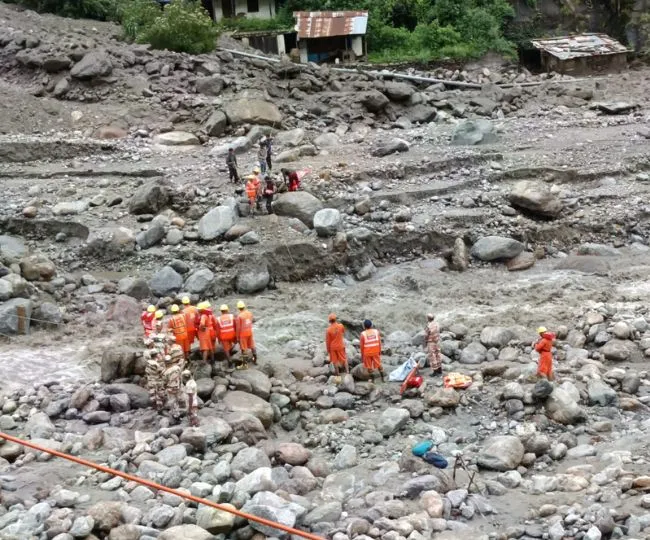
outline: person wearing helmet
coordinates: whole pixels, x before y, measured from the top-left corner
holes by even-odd
[[[364,366],[373,378],[374,371],[378,369],[382,382],[384,382],[384,374],[381,362],[381,340],[379,331],[375,328],[370,320],[366,319],[363,323],[365,330],[361,333],[360,340],[360,350],[362,362]]]
[[[178,305],[175,304],[171,306],[170,310],[172,314],[167,323],[168,330],[174,335],[175,343],[180,346],[186,359],[189,359],[190,348],[185,315],[181,313]]]
[[[165,368],[163,364],[163,355],[160,349],[156,347],[157,343],[154,339],[151,339],[149,349],[144,353],[145,367],[146,387],[149,394],[150,402],[156,411],[160,412],[164,406],[165,398],[165,393],[163,379]]]
[[[165,365],[165,369],[163,375],[163,382],[167,400],[167,406],[169,407],[171,415],[174,420],[180,419],[179,396],[181,384],[181,374],[182,370],[178,359],[182,359],[182,351],[180,351],[180,357],[177,353],[175,356],[169,355],[165,355],[164,359]]]
[[[185,317],[186,326],[188,337],[188,346],[190,350],[196,338],[197,333],[196,326],[196,321],[198,314],[198,309],[192,305],[189,296],[184,296],[181,301],[183,308],[182,312]]]
[[[215,345],[214,334],[216,330],[213,325],[213,321],[214,317],[211,311],[209,302],[202,302],[197,306],[199,311],[197,328],[198,332],[199,345],[203,360],[207,364],[208,362],[213,365],[215,358]]]
[[[187,412],[190,426],[195,427],[199,427],[199,420],[197,412],[198,408],[197,384],[189,370],[184,370],[181,375],[184,385],[184,390],[185,398],[187,401]]]
[[[252,313],[246,308],[246,304],[241,300],[236,304],[239,311],[235,324],[237,339],[242,355],[246,356],[251,355],[253,363],[257,363],[257,356],[253,333],[253,326],[254,318]]]
[[[229,311],[229,307],[224,303],[220,308],[221,315],[216,319],[217,331],[217,338],[222,347],[229,366],[232,364],[231,354],[232,349],[236,340],[235,317]]]
[[[326,331],[325,339],[327,352],[329,356],[330,362],[334,367],[336,377],[340,379],[340,370],[344,370],[346,374],[349,373],[349,369],[346,355],[344,339],[345,329],[343,325],[337,321],[337,316],[333,313],[328,316],[329,326]]]
[[[156,308],[154,305],[149,305],[146,310],[142,312],[141,317],[141,321],[143,326],[145,338],[150,336],[154,330],[154,323]]]
[[[535,350],[539,353],[539,357],[537,375],[551,381],[553,380],[553,358],[552,351],[556,335],[549,331],[544,327],[538,327],[537,332],[540,337],[538,341],[534,345]]]
[[[254,217],[257,203],[258,185],[257,187],[256,178],[253,174],[247,177],[247,181],[245,189],[249,204],[249,212],[252,217]]]
[[[164,318],[165,314],[165,310],[156,310],[154,318],[154,331],[157,333],[164,333],[166,326]]]
[[[259,167],[261,174],[265,174],[267,167],[267,162],[266,160],[268,152],[265,139],[262,139],[259,144],[258,154],[257,155]]]
[[[427,359],[432,370],[432,376],[442,375],[442,368],[440,344],[440,331],[438,323],[435,320],[434,314],[428,312],[427,317],[427,324],[425,330],[425,346],[427,353]]]

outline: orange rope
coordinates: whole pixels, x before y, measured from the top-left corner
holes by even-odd
[[[47,453],[56,457],[62,458],[81,465],[90,468],[135,482],[153,489],[170,493],[179,497],[220,510],[251,521],[280,530],[293,535],[297,535],[310,540],[324,540],[322,537],[286,526],[282,524],[215,503],[209,500],[194,496],[123,472],[107,467],[61,452],[43,447],[39,445],[0,432],[0,438],[38,451]]]

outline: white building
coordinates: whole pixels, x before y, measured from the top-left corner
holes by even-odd
[[[276,0],[212,0],[214,18],[217,22],[223,18],[235,18],[240,16],[244,16],[248,18],[258,18],[267,19],[275,17],[277,12]]]

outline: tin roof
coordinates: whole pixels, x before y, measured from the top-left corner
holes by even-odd
[[[304,39],[353,35],[362,35],[366,33],[368,17],[368,11],[341,11],[337,12],[327,11],[322,12],[294,12],[294,16],[296,20],[296,29],[299,39]]]
[[[544,51],[562,60],[572,59],[573,58],[625,53],[628,49],[618,41],[604,34],[588,33],[582,34],[545,39],[531,40],[534,47]]]

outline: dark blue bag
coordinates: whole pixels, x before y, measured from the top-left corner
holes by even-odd
[[[418,443],[413,447],[412,450],[413,455],[419,457],[423,457],[433,446],[433,441],[425,441]]]
[[[446,458],[440,454],[435,452],[426,452],[422,457],[426,462],[431,464],[440,469],[445,469],[448,465]]]

